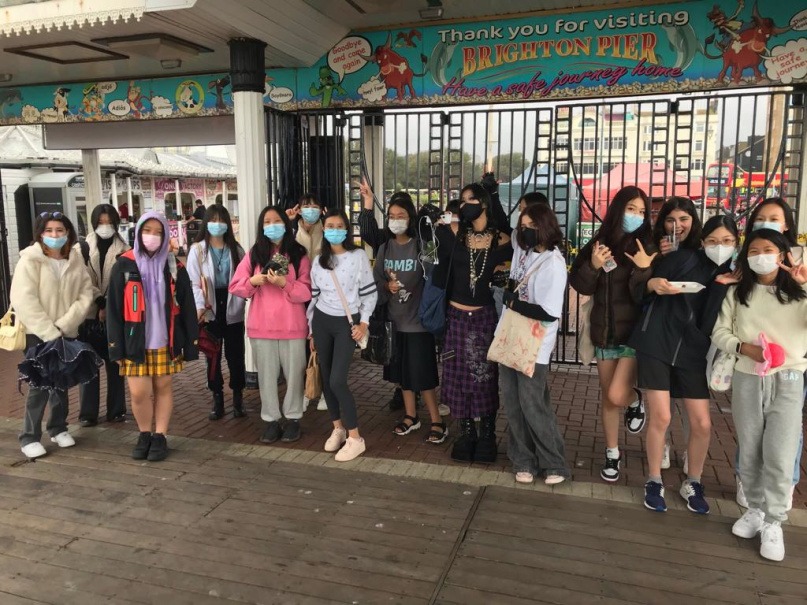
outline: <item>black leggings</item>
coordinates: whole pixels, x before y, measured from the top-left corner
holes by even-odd
[[[315,308],[312,323],[312,331],[322,377],[324,394],[332,421],[341,420],[346,430],[357,429],[357,412],[355,400],[348,386],[348,375],[356,345],[351,335],[350,325],[343,314],[337,317],[326,314]]]
[[[216,307],[215,328],[222,337],[223,345],[219,351],[213,380],[208,380],[208,389],[214,392],[219,393],[223,391],[224,382],[221,369],[222,350],[227,361],[230,374],[229,386],[233,392],[241,392],[245,387],[245,322],[240,322],[228,325],[226,320],[228,296],[228,290],[224,288],[215,289]],[[209,377],[210,360],[207,359],[208,373]]]

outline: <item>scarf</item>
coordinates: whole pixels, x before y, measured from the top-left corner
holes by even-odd
[[[321,249],[323,237],[323,224],[321,220],[312,225],[310,233],[306,231],[302,224],[305,220],[300,217],[296,237],[296,241],[306,249],[309,260],[313,261],[314,258],[321,253]]]
[[[141,277],[146,301],[146,349],[158,349],[166,346],[169,342],[165,311],[166,296],[165,273],[168,258],[169,240],[169,226],[165,217],[158,212],[150,211],[141,216],[136,226],[134,249],[135,260]],[[144,223],[152,219],[159,221],[163,227],[163,240],[160,248],[152,257],[140,243],[140,232]]]

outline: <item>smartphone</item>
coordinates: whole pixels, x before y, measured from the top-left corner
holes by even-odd
[[[453,216],[451,212],[446,212],[441,215],[442,222],[446,225],[450,225],[452,221]]]
[[[265,264],[263,268],[263,274],[267,274],[269,270],[271,270],[276,273],[283,270],[279,263],[271,260]]]
[[[603,266],[603,271],[607,273],[617,268],[617,264],[615,260],[612,258],[608,258],[605,262]]]

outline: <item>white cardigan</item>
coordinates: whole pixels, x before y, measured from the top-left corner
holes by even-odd
[[[94,300],[93,286],[85,267],[80,251],[71,251],[66,269],[60,279],[56,277],[40,244],[35,243],[21,251],[19,261],[15,269],[11,286],[11,303],[19,319],[25,327],[28,334],[34,335],[44,341],[54,340],[63,335],[72,338],[78,336],[78,330]]]
[[[90,232],[85,239],[89,248],[89,259],[86,268],[91,280],[93,288],[93,303],[88,312],[87,318],[95,318],[97,314],[96,299],[101,296],[106,297],[112,270],[118,256],[129,249],[129,245],[119,237],[115,235],[105,257],[103,271],[101,271],[100,256],[97,242],[99,238],[95,232]],[[80,244],[78,242],[72,249],[81,256]]]
[[[206,243],[203,241],[192,244],[187,259],[187,269],[190,279],[197,310],[205,309],[206,305],[201,285],[202,275],[206,278],[208,284],[215,286],[215,270],[212,257],[208,252]],[[229,293],[227,306],[226,321],[227,325],[244,322],[245,314],[245,299]],[[207,318],[210,322],[216,316],[216,302],[214,293],[210,291],[209,296],[212,309],[212,317]],[[231,281],[238,264],[230,262],[230,271],[229,280]],[[230,248],[225,248],[228,254]]]

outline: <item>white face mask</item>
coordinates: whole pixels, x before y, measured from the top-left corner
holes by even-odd
[[[114,226],[110,224],[102,224],[95,229],[95,233],[102,239],[108,239],[114,236],[115,232]]]
[[[762,255],[750,256],[748,258],[748,263],[751,270],[758,275],[768,275],[778,268],[779,254],[760,254]]]
[[[720,266],[731,258],[735,250],[735,246],[719,245],[713,245],[709,246],[705,246],[704,249],[706,256],[717,265]]]
[[[390,219],[388,223],[389,228],[392,233],[396,235],[402,234],[406,232],[408,227],[408,220],[404,219]]]

